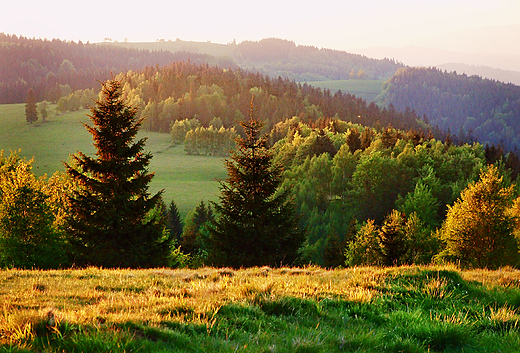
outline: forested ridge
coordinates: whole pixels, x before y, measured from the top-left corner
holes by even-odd
[[[63,41],[58,39],[44,40],[0,33],[0,103],[20,103],[25,101],[28,89],[33,88],[38,101],[45,100],[55,103],[60,97],[78,89],[98,88],[99,82],[110,78],[111,73],[115,74],[129,70],[139,70],[148,66],[165,65],[174,61],[189,60],[200,63],[209,61],[209,55],[180,52],[175,54],[168,51],[153,51],[121,48],[89,43]]]
[[[383,90],[375,101],[381,106],[387,106],[392,105],[398,110],[409,108],[421,116],[426,115],[427,121],[445,131],[450,131],[469,140],[474,139],[484,144],[488,143],[502,146],[506,149],[514,149],[520,147],[520,86],[500,82],[479,77],[443,71],[433,68],[402,68],[384,84]]]
[[[234,58],[238,65],[242,68],[260,72],[271,77],[287,77],[293,80],[298,81],[341,80],[357,78],[376,80],[386,79],[392,76],[396,70],[404,65],[391,59],[373,59],[357,54],[353,54],[341,51],[311,46],[296,45],[293,41],[283,40],[275,38],[268,38],[257,42],[251,41],[245,41],[236,45]]]
[[[370,126],[379,127],[391,125],[400,129],[415,129],[426,130],[430,129],[417,115],[410,111],[400,112],[391,107],[382,109],[352,95],[339,92],[333,94],[328,90],[324,90],[279,77],[275,79],[261,74],[238,69],[233,70],[223,69],[217,66],[199,65],[188,62],[178,62],[159,68],[148,68],[140,72],[131,71],[117,76],[123,82],[126,96],[131,102],[142,108],[141,114],[146,117],[144,126],[154,131],[169,132],[173,123],[178,120],[197,118],[203,127],[208,127],[213,118],[218,117],[226,128],[235,126],[249,114],[248,109],[251,96],[254,96],[257,118],[266,123],[266,128],[270,129],[274,124],[296,116],[307,122],[317,122],[326,118],[334,117]]]

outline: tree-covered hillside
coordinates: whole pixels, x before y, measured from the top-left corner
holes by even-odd
[[[251,97],[253,94],[256,110],[255,115],[265,123],[268,130],[278,122],[297,116],[303,121],[315,123],[326,118],[335,117],[339,119],[376,127],[381,127],[391,125],[400,129],[414,129],[429,130],[428,126],[416,115],[409,111],[399,112],[392,108],[379,109],[374,103],[368,104],[363,100],[351,95],[338,92],[333,94],[329,91],[281,78],[273,79],[263,75],[242,70],[223,69],[217,66],[199,65],[188,62],[176,62],[161,68],[150,67],[140,72],[129,71],[117,77],[123,81],[125,95],[132,103],[141,107],[141,114],[146,117],[143,127],[155,131],[169,132],[175,121],[197,118],[203,127],[209,127],[217,117],[225,128],[235,126],[248,115]]]
[[[167,50],[175,53],[182,51],[208,54],[217,57],[221,62],[227,58],[231,59],[241,68],[266,75],[275,78],[279,76],[300,82],[309,81],[361,79],[374,80],[385,80],[391,77],[396,71],[405,65],[389,59],[372,59],[361,55],[323,48],[320,49],[312,46],[297,45],[292,41],[275,38],[269,38],[258,41],[246,41],[239,43],[234,42],[223,44],[183,41],[179,39],[172,41],[161,40],[154,43],[106,43],[107,45],[121,47],[154,50]]]
[[[433,125],[445,131],[450,130],[460,136],[466,136],[466,139],[475,139],[482,143],[500,144],[508,150],[520,147],[520,87],[512,84],[507,84],[475,76],[469,76],[452,72],[441,71],[433,68],[405,68],[399,70],[393,77],[384,84],[383,91],[376,100],[380,106],[388,106],[393,105],[398,111],[408,107],[414,110],[420,116],[426,115],[428,121]]]
[[[336,80],[355,79],[383,80],[392,76],[396,71],[405,65],[390,59],[373,59],[357,54],[352,54],[342,51],[298,45],[291,41],[272,38],[257,42],[245,41],[237,45],[233,58],[241,68],[258,71],[271,77],[286,77],[298,81]]]
[[[120,48],[88,43],[62,41],[58,39],[49,40],[33,39],[0,33],[0,103],[20,103],[25,101],[28,89],[33,89],[39,101],[44,100],[56,102],[60,97],[78,89],[97,88],[100,81],[108,79],[112,73],[116,74],[123,71],[143,69],[147,66],[165,65],[173,61],[188,60],[200,63],[210,61],[209,55],[180,52],[175,54],[168,51],[154,51]]]

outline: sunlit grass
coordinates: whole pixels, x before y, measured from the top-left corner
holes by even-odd
[[[453,267],[412,267],[394,268],[363,267],[338,270],[327,270],[317,267],[272,269],[267,267],[238,270],[224,268],[125,270],[113,270],[93,268],[56,271],[24,271],[13,269],[0,271],[0,351],[31,351],[124,352],[134,350],[148,352],[166,351],[319,352],[353,351],[366,352],[408,352],[443,351],[486,352],[491,351],[512,352],[520,350],[519,320],[520,290],[516,284],[520,278],[520,272],[512,269],[501,271],[461,271]]]
[[[9,155],[10,150],[16,151],[21,149],[20,156],[28,160],[34,157],[33,170],[36,175],[51,175],[56,171],[65,172],[64,162],[69,161],[69,155],[80,151],[93,156],[95,151],[92,136],[81,123],[90,123],[90,119],[86,115],[89,111],[83,110],[57,115],[51,114],[46,123],[38,122],[29,125],[25,120],[24,104],[5,104],[0,106],[0,150],[4,149],[4,154]],[[172,146],[169,133],[143,132],[139,134],[138,138],[147,137],[145,151],[151,152],[153,156],[148,171],[156,173],[150,185],[150,192],[155,193],[164,190],[163,197],[167,204],[173,199],[176,203],[182,215],[195,208],[200,201],[216,201],[219,193],[219,185],[217,181],[225,179],[226,175],[223,159],[218,157],[185,155],[183,146]]]

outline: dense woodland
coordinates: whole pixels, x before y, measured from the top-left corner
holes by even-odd
[[[147,66],[165,65],[174,61],[185,60],[191,60],[198,63],[211,62],[209,55],[180,52],[175,54],[167,51],[151,51],[122,48],[88,43],[62,41],[58,39],[49,40],[33,39],[0,33],[0,103],[19,103],[24,102],[29,88],[33,89],[39,102],[45,100],[55,103],[60,97],[78,89],[85,89],[98,88],[99,82],[110,78],[111,73],[115,74],[129,70],[135,70],[142,69]]]
[[[392,105],[398,110],[409,108],[414,110],[419,115],[425,115],[432,125],[438,125],[442,130],[451,131],[470,140],[474,139],[482,143],[500,144],[507,149],[519,148],[520,144],[520,87],[512,84],[507,84],[475,76],[469,76],[452,72],[441,71],[433,68],[404,68],[399,70],[389,81],[384,84],[384,90],[375,101],[380,105],[385,106]]]
[[[403,64],[390,59],[381,60],[368,58],[364,56],[335,50],[297,45],[291,41],[273,38],[257,41],[245,41],[237,44],[233,51],[233,58],[241,68],[259,72],[271,77],[287,77],[292,80],[298,81],[341,80],[358,78],[376,80],[385,80],[391,77]]]
[[[325,117],[336,117],[341,119],[379,127],[391,125],[401,129],[430,129],[419,117],[410,111],[399,112],[392,108],[380,109],[374,104],[368,104],[352,95],[339,92],[333,94],[329,91],[281,78],[273,79],[258,73],[253,73],[239,69],[233,70],[223,69],[217,66],[199,65],[187,62],[177,62],[161,68],[148,68],[141,72],[128,72],[117,77],[124,83],[125,94],[129,101],[141,107],[141,114],[146,117],[144,127],[153,131],[169,132],[174,121],[194,118],[199,120],[202,126],[208,127],[214,118],[219,118],[225,128],[233,127],[249,115],[248,108],[252,96],[254,96],[257,118],[265,123],[268,131],[277,123],[297,115],[305,122],[316,122]]]

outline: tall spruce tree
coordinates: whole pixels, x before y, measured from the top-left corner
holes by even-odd
[[[37,101],[36,96],[34,91],[31,87],[27,93],[25,109],[26,121],[30,123],[32,123],[38,120],[37,105]]]
[[[134,140],[142,121],[136,119],[136,108],[126,104],[122,96],[122,86],[119,81],[112,79],[102,84],[101,94],[89,116],[95,126],[84,125],[93,136],[94,144],[97,150],[95,159],[80,152],[72,156],[72,162],[66,165],[68,175],[78,183],[79,188],[73,191],[69,197],[69,206],[70,214],[68,218],[69,239],[74,249],[74,259],[77,265],[94,265],[108,267],[151,267],[168,265],[168,260],[171,250],[172,237],[165,230],[165,221],[159,212],[151,212],[160,200],[161,192],[151,196],[147,188],[154,174],[147,171],[151,157],[151,153],[142,153],[146,139]]]
[[[283,168],[272,163],[272,155],[268,148],[268,136],[261,136],[261,122],[253,116],[253,102],[251,102],[250,122],[242,122],[246,137],[237,139],[237,148],[225,162],[228,175],[226,182],[221,182],[220,204],[213,203],[218,217],[209,228],[209,256],[214,265],[236,267],[246,267],[267,265],[276,266],[293,263],[297,257],[297,252],[303,240],[303,232],[297,228],[298,220],[288,195],[289,190],[277,194],[282,178]]]

